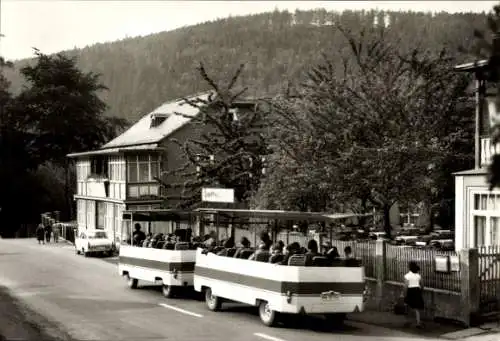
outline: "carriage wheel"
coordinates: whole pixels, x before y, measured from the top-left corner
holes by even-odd
[[[262,322],[267,326],[274,326],[277,322],[279,313],[271,309],[270,308],[269,303],[265,301],[261,301],[259,305],[259,315]]]
[[[137,289],[138,285],[138,279],[129,277],[130,276],[126,275],[127,283],[128,287],[132,289]]]
[[[212,311],[217,311],[221,309],[222,303],[220,298],[212,294],[211,288],[207,288],[205,291],[205,299],[208,309]]]
[[[162,288],[162,292],[163,296],[167,298],[173,298],[176,292],[176,288],[170,285],[163,285]]]

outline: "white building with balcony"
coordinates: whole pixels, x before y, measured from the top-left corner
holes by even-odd
[[[488,96],[486,80],[488,75],[488,61],[482,61],[476,62],[460,65],[455,68],[457,71],[474,73],[476,82],[475,91],[476,104],[475,131],[475,165],[474,169],[459,172],[455,174],[455,246],[456,250],[481,246],[500,245],[500,187],[489,191],[488,174],[488,167],[491,162],[492,155],[500,152],[500,145],[493,146],[490,137],[490,120],[498,114],[494,99],[495,93]]]
[[[122,134],[106,144],[100,150],[71,154],[67,156],[75,160],[77,184],[74,198],[76,202],[77,222],[79,229],[103,229],[117,242],[120,238],[123,211],[130,209],[149,209],[160,208],[162,201],[160,184],[155,180],[165,168],[163,164],[167,161],[167,138],[179,131],[189,122],[189,118],[174,114],[196,115],[198,110],[188,105],[183,105],[183,100],[177,100],[164,104],[152,112],[146,115]]]
[[[123,210],[145,210],[161,208],[164,203],[163,194],[167,193],[172,197],[182,197],[181,193],[182,189],[162,189],[156,179],[163,173],[177,169],[186,162],[183,152],[177,144],[171,143],[169,139],[174,138],[181,142],[200,134],[200,125],[191,124],[191,117],[198,115],[199,110],[181,100],[175,100],[164,104],[142,118],[122,134],[95,151],[70,154],[67,156],[75,160],[77,180],[75,195],[78,229],[103,229],[116,241],[124,237],[121,233]],[[234,104],[234,111],[254,110],[255,101],[242,101]],[[179,180],[175,175],[161,176],[164,182],[173,183]],[[203,93],[190,97],[207,100],[209,93]],[[175,205],[174,198],[169,206]]]

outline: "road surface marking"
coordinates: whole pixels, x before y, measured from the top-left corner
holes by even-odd
[[[173,306],[167,304],[161,303],[159,305],[165,308],[173,310],[189,315],[200,318],[204,316],[200,314],[199,314],[186,310]]]
[[[254,333],[254,335],[262,338],[267,340],[274,341],[285,341],[285,340],[271,336],[267,335],[268,334],[258,333]]]

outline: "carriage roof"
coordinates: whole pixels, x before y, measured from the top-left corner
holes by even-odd
[[[301,220],[329,222],[356,217],[369,216],[372,214],[338,213],[304,212],[294,211],[272,210],[255,210],[233,209],[222,209],[200,208],[192,211],[167,209],[155,210],[128,210],[123,212],[123,219],[129,219],[133,218],[134,221],[159,221],[182,220],[189,220],[193,217],[210,214],[217,214],[221,216],[225,216],[231,218],[262,218],[272,220]]]

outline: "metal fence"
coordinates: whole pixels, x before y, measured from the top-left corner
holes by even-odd
[[[60,236],[67,241],[68,241],[74,244],[75,240],[76,225],[72,224],[60,223],[59,222],[58,227],[60,227]]]
[[[478,256],[480,297],[480,310],[484,313],[496,312],[500,311],[500,248],[499,244],[494,246],[484,246],[478,248]]]
[[[460,271],[446,272],[436,272],[435,260],[436,256],[456,256],[457,254],[453,251],[443,251],[427,248],[404,247],[385,244],[385,279],[389,281],[404,282],[404,276],[409,270],[409,262],[413,261],[419,265],[424,287],[446,290],[456,292],[461,292],[461,275]]]
[[[342,255],[344,254],[344,249],[348,246],[350,246],[353,252],[355,258],[361,259],[362,263],[365,268],[365,276],[371,278],[375,278],[376,260],[376,242],[371,240],[363,241],[348,241],[332,240],[332,246],[337,247],[339,254]]]

